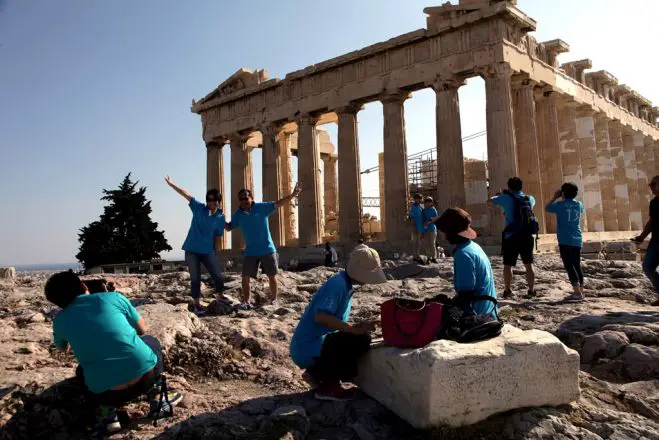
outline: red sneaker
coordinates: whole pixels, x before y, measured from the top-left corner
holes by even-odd
[[[319,400],[330,401],[345,401],[352,400],[355,396],[355,391],[343,388],[340,382],[331,382],[322,384],[317,388],[314,394],[314,397]]]

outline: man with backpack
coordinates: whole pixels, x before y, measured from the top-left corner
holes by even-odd
[[[532,209],[535,205],[535,197],[522,193],[523,183],[519,177],[513,177],[508,180],[508,189],[491,198],[488,202],[501,207],[504,211],[506,225],[502,234],[502,250],[504,269],[504,298],[510,298],[514,296],[511,289],[513,277],[512,269],[520,257],[526,269],[527,290],[527,299],[537,296],[534,288],[535,278],[533,266],[533,257],[535,242],[540,228]]]

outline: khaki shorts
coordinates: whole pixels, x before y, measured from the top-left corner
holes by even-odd
[[[243,276],[248,276],[253,278],[257,278],[259,266],[262,272],[268,276],[275,276],[278,272],[278,253],[272,253],[261,256],[244,256],[243,260],[242,273]]]

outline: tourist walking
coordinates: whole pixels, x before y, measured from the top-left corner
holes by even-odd
[[[290,351],[292,359],[297,366],[306,370],[302,376],[315,390],[314,396],[320,400],[348,400],[354,397],[354,391],[343,388],[341,382],[351,381],[357,375],[358,361],[369,349],[371,338],[369,334],[374,328],[376,322],[366,322],[356,325],[348,324],[355,285],[364,284],[381,284],[387,281],[377,252],[364,244],[358,244],[350,254],[346,270],[338,273],[325,282],[314,295],[302,316],[291,340]]]
[[[157,339],[146,334],[146,323],[127,298],[117,292],[107,292],[91,294],[76,274],[70,270],[52,275],[46,283],[44,291],[47,300],[62,309],[53,319],[53,340],[56,347],[63,350],[72,349],[78,363],[76,375],[91,402],[100,406],[102,429],[107,434],[122,429],[116,411],[119,407],[145,394],[150,400],[152,415],[159,417],[171,414],[171,408],[182,400],[182,395],[174,390],[167,394],[168,402],[159,407],[160,401],[155,398],[159,390],[158,385],[163,372],[163,358],[161,345]]]
[[[434,218],[438,217],[438,212],[434,205],[434,201],[432,197],[428,196],[424,200],[424,208],[422,211],[422,216],[424,224],[424,231],[422,237],[423,247],[423,251],[431,263],[437,263],[437,228],[433,222]]]
[[[414,228],[413,239],[414,257],[419,258],[421,254],[422,244],[422,239],[425,228],[423,222],[423,196],[417,192],[413,197],[413,201],[410,207],[408,215],[409,220],[411,220]]]
[[[185,261],[190,274],[191,284],[191,295],[195,303],[195,311],[199,316],[205,312],[200,304],[201,288],[201,264],[205,266],[213,281],[216,293],[221,293],[224,289],[224,275],[221,269],[217,253],[221,248],[220,238],[224,235],[225,225],[225,217],[219,206],[222,196],[217,189],[211,189],[207,191],[205,200],[206,204],[199,202],[189,193],[175,184],[170,177],[166,175],[165,182],[187,200],[192,213],[192,218],[189,230],[182,248],[185,252]]]
[[[338,261],[338,257],[336,249],[329,242],[325,242],[325,251],[324,249],[325,256],[325,266],[328,267],[335,267]]]
[[[633,240],[640,244],[646,239],[648,235],[652,235],[643,263],[643,269],[645,274],[651,281],[656,293],[659,293],[659,275],[656,270],[659,266],[659,176],[654,176],[649,185],[651,191],[654,196],[650,203],[649,212],[650,218],[641,234]],[[659,306],[659,299],[652,303],[653,306]]]
[[[581,225],[584,211],[584,206],[582,202],[575,199],[578,193],[578,187],[573,183],[564,183],[560,190],[556,191],[552,199],[545,207],[546,212],[555,214],[557,218],[557,236],[561,258],[573,289],[573,294],[567,297],[566,300],[583,301],[585,297],[583,288],[584,280],[581,265],[581,253],[583,241]]]
[[[270,291],[270,302],[274,304],[278,296],[277,276],[278,270],[278,257],[276,248],[273,242],[269,226],[269,216],[273,214],[277,208],[286,205],[299,195],[301,188],[298,182],[291,194],[274,202],[266,202],[258,203],[254,202],[251,190],[243,189],[238,192],[239,207],[233,214],[230,222],[225,225],[228,231],[240,229],[245,244],[242,269],[242,293],[241,304],[237,307],[242,310],[248,310],[252,308],[250,279],[257,277],[259,268],[268,276]]]
[[[485,314],[496,317],[496,303],[497,295],[490,261],[480,246],[473,241],[478,235],[471,227],[471,216],[465,211],[459,208],[448,208],[435,222],[436,227],[445,234],[447,241],[454,246],[453,252],[454,268],[454,286],[456,293],[454,303],[469,302],[473,310],[477,315]],[[469,297],[482,296],[491,297],[494,301],[486,299],[473,301]]]
[[[535,275],[533,267],[533,256],[535,243],[534,234],[538,234],[538,224],[533,211],[535,204],[534,196],[523,194],[523,181],[518,177],[511,177],[507,183],[508,188],[490,199],[488,203],[501,207],[504,211],[506,225],[502,233],[502,250],[504,269],[504,298],[510,298],[514,296],[511,287],[513,276],[512,268],[516,266],[518,258],[520,257],[526,269],[527,297],[531,298],[536,296],[535,287]]]

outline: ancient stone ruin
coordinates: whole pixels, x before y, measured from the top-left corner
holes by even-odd
[[[587,72],[592,66],[590,59],[559,64],[556,57],[570,49],[563,40],[539,42],[527,33],[536,30],[536,22],[517,8],[515,0],[462,0],[458,3],[426,8],[427,27],[285,75],[283,79],[270,79],[266,71],[241,69],[200,100],[192,103],[192,111],[200,115],[208,154],[207,183],[224,193],[222,147],[231,145],[231,194],[234,199],[239,188],[252,187],[251,149],[263,148],[263,198],[272,201],[290,192],[290,153],[297,150],[299,180],[304,188],[299,200],[299,236],[297,242],[290,210],[283,208],[270,220],[276,245],[318,245],[324,238],[324,210],[336,210],[340,242],[355,242],[363,233],[357,122],[357,114],[366,102],[381,101],[384,115],[382,168],[383,232],[389,244],[409,239],[410,229],[406,222],[409,196],[404,101],[415,91],[431,87],[436,92],[437,158],[437,202],[440,209],[451,205],[466,206],[477,214],[477,223],[490,226],[480,231],[495,238],[502,229],[503,216],[487,208],[486,197],[504,187],[509,176],[521,175],[528,193],[533,194],[541,207],[564,180],[578,184],[586,208],[587,232],[639,231],[648,217],[648,178],[658,173],[659,159],[655,159],[659,145],[658,108],[607,71]],[[479,76],[485,80],[488,162],[464,162],[458,91],[467,78]],[[323,150],[318,134],[319,125],[338,122],[338,155]],[[542,233],[555,233],[555,220],[538,211]],[[233,249],[241,249],[242,242],[233,236]],[[320,160],[324,160],[325,178],[321,183]]]

